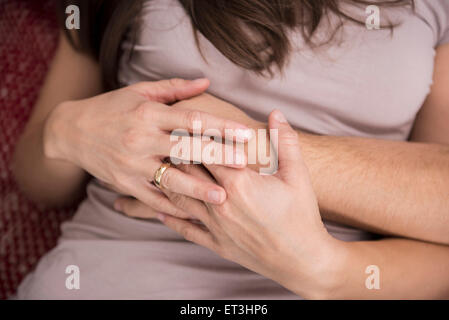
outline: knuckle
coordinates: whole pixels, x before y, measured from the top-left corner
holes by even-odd
[[[223,181],[223,186],[228,194],[234,194],[234,192],[238,189],[234,180],[228,177],[226,177]]]
[[[184,85],[186,81],[180,78],[171,78],[173,79],[169,79],[168,81],[170,85],[175,87]]]
[[[175,216],[172,211],[171,205],[169,200],[164,198],[163,199],[151,197],[148,197],[145,202],[145,205],[149,207],[154,212],[160,212]]]
[[[225,188],[228,193],[233,194],[239,193],[245,191],[246,185],[246,181],[245,176],[243,172],[242,172],[237,175],[235,175],[231,177],[225,177],[223,184]]]
[[[195,184],[191,186],[191,188],[192,196],[196,199],[201,199],[203,194],[205,193],[200,185],[196,184]]]
[[[149,102],[146,101],[141,103],[134,109],[134,113],[138,120],[146,120],[150,118],[152,114],[151,106]]]
[[[157,211],[161,212],[165,212],[169,211],[168,209],[168,205],[163,201],[154,201],[154,199],[147,201],[147,205]]]
[[[230,218],[231,213],[229,212],[228,211],[225,204],[221,205],[215,206],[215,210],[214,210],[219,218],[221,219],[226,218]]]
[[[188,227],[182,227],[180,232],[183,237],[188,241],[192,241],[194,238],[194,234],[193,230]]]
[[[229,195],[233,195],[239,192],[239,187],[233,182],[224,182],[224,186],[226,190],[226,191]]]
[[[202,119],[202,115],[200,111],[194,110],[190,110],[188,111],[187,111],[185,116],[186,120],[186,124],[189,129],[193,129],[195,123],[201,123]]]
[[[137,129],[135,128],[131,128],[124,132],[123,136],[122,137],[122,143],[125,148],[133,150],[138,148],[141,145],[143,136],[141,132]]]
[[[170,199],[174,205],[175,203],[175,205],[180,208],[184,208],[186,204],[186,197],[182,195],[177,193],[173,193],[170,198]]]

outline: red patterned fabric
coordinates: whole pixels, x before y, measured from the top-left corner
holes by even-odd
[[[71,210],[61,210],[43,211],[26,199],[24,195],[20,193],[13,179],[10,168],[10,163],[15,145],[28,119],[49,65],[56,48],[58,37],[58,26],[51,1],[0,0],[0,299],[5,299],[13,295],[18,285],[23,278],[33,267],[41,256],[55,245],[59,232],[59,224],[71,215]]]

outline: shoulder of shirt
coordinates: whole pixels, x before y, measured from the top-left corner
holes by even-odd
[[[435,46],[445,43],[449,43],[449,0],[415,0],[415,14],[424,22],[431,28],[434,33],[435,39]]]

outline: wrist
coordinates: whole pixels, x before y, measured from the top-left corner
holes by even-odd
[[[56,160],[60,160],[71,161],[67,151],[69,149],[65,147],[67,140],[65,137],[69,122],[66,121],[67,118],[66,113],[68,109],[67,104],[70,102],[63,102],[53,109],[46,119],[44,124],[43,131],[43,148],[44,156],[49,159]]]
[[[304,267],[305,272],[301,278],[294,278],[292,291],[306,299],[317,300],[333,299],[339,296],[338,292],[340,292],[346,281],[345,277],[346,263],[348,255],[348,248],[344,242],[336,239],[329,235],[329,238],[317,245],[314,254],[307,267]]]
[[[314,169],[314,162],[315,164],[314,158],[316,157],[316,153],[314,145],[314,141],[318,138],[319,140],[319,136],[301,131],[297,130],[295,131],[298,133],[298,137],[301,150],[301,154],[303,159],[311,174],[312,174],[312,170]]]
[[[326,142],[328,137],[298,131],[302,157],[309,171],[310,179],[320,207],[321,217],[328,218],[327,214],[331,211],[332,207],[329,206],[329,196],[328,192],[329,182],[329,178],[325,175],[326,169],[333,166],[329,166],[332,160],[328,159],[326,154],[322,152],[323,150],[323,146],[330,145],[330,142]]]

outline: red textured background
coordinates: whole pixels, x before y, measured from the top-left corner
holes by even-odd
[[[28,201],[24,195],[20,193],[13,179],[10,168],[10,163],[15,145],[28,119],[56,48],[58,39],[58,26],[52,1],[12,0],[0,0],[0,299],[4,299],[13,295],[18,285],[23,278],[33,267],[41,256],[55,245],[59,232],[59,224],[71,215],[72,210],[59,210],[45,211]]]

